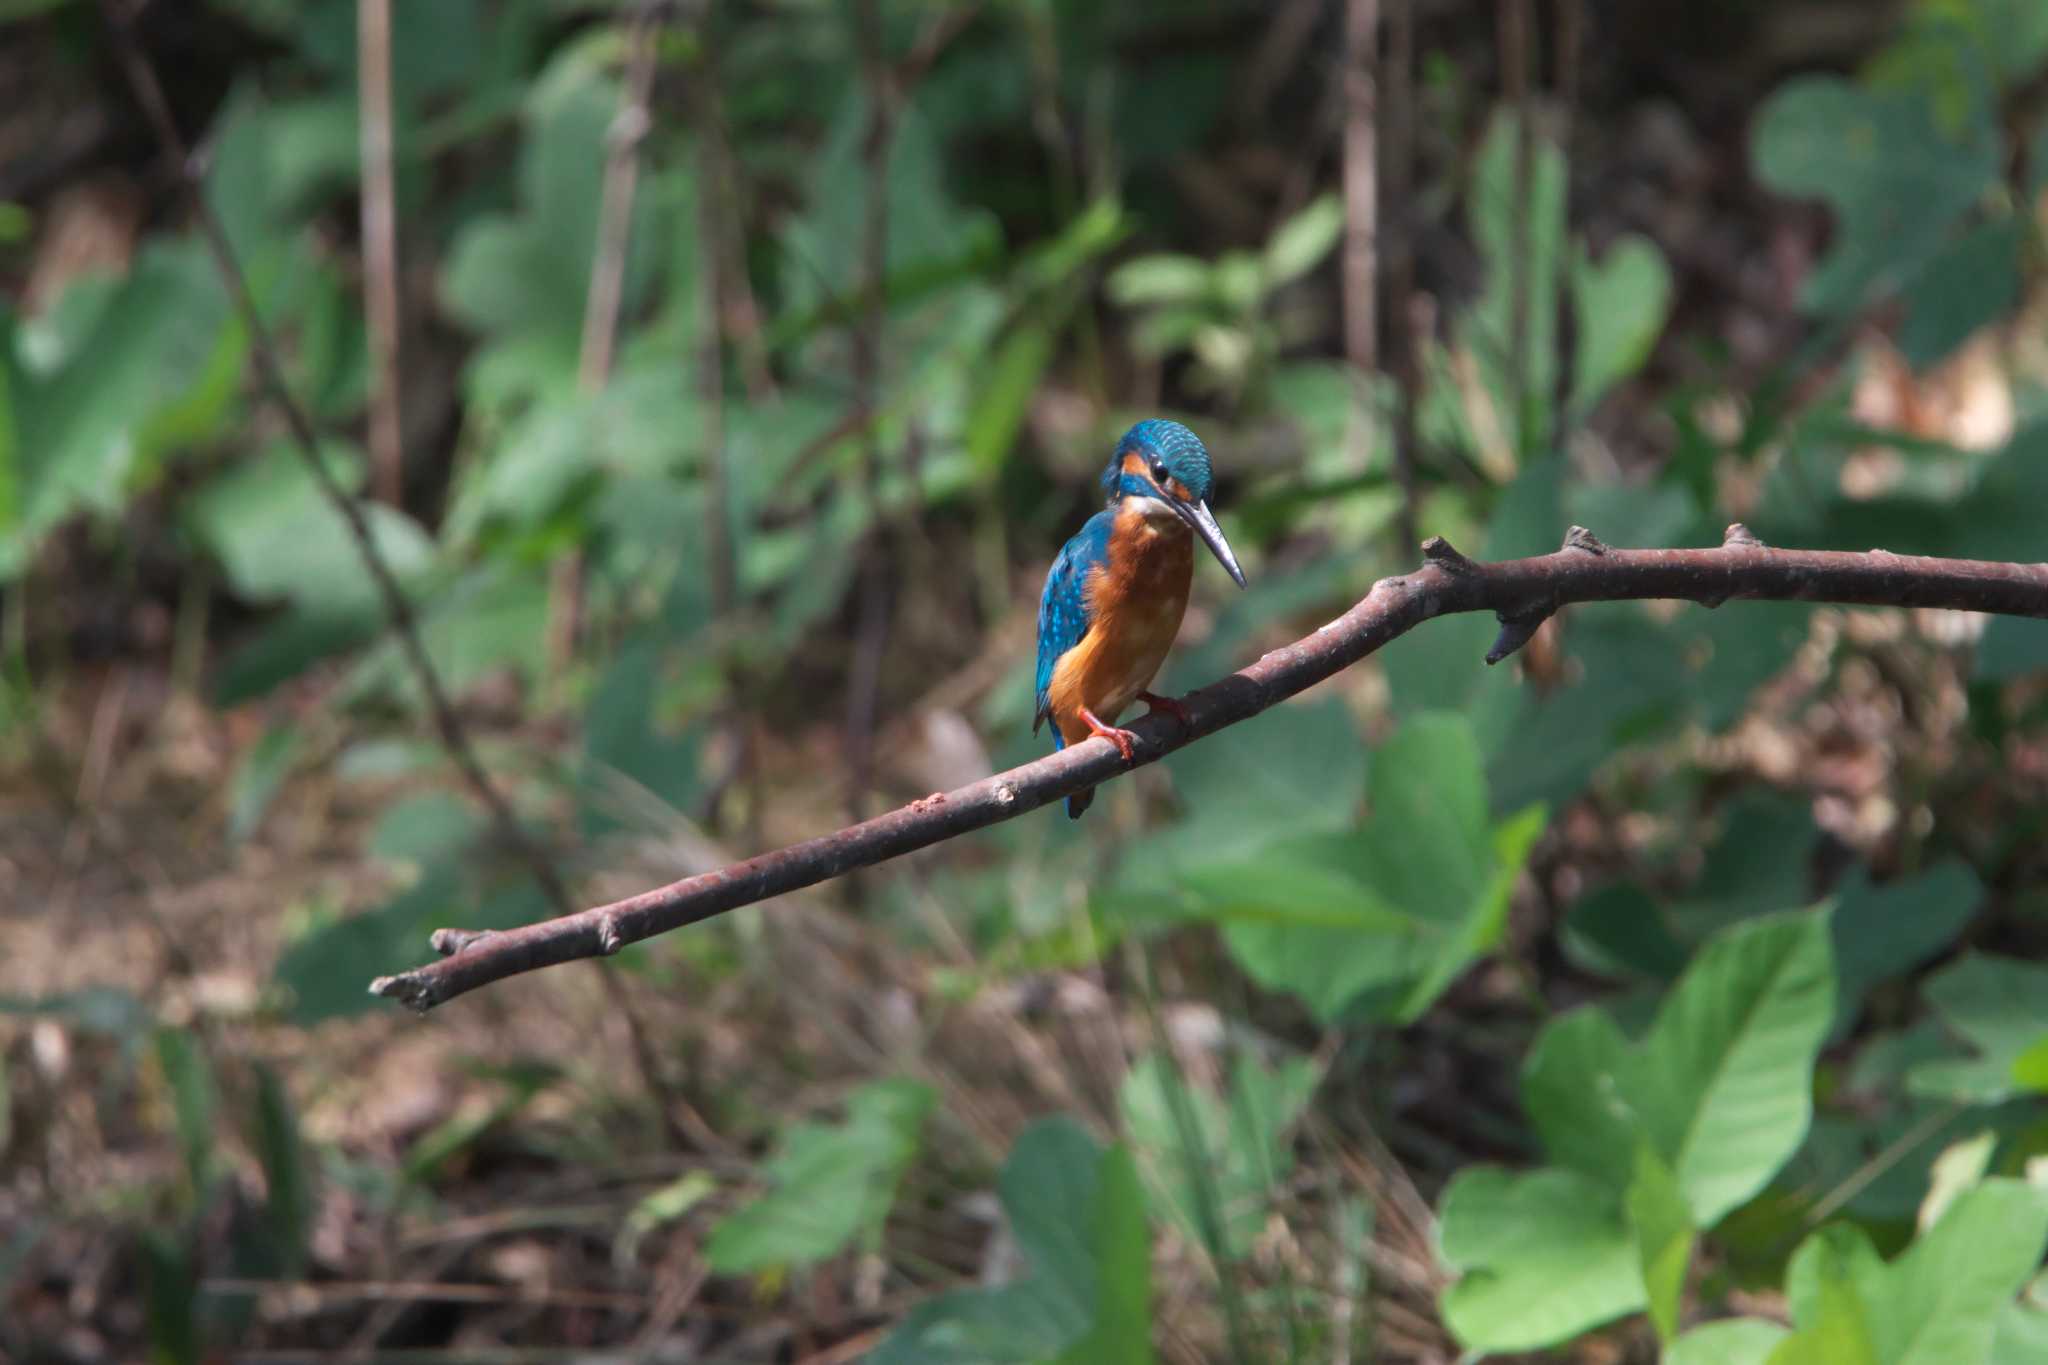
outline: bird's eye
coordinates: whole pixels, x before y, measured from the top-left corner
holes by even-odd
[[[1163,484],[1167,477],[1167,472],[1163,462],[1154,459],[1150,464],[1150,472],[1155,481]]]

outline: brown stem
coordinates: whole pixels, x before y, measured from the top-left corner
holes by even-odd
[[[1490,660],[1510,654],[1541,620],[1568,603],[1672,598],[1714,606],[1734,598],[1957,609],[2039,618],[2048,617],[2048,566],[1903,556],[1880,550],[1859,553],[1768,549],[1738,523],[1714,549],[1611,549],[1575,526],[1560,550],[1544,556],[1490,563],[1471,561],[1438,537],[1426,542],[1422,568],[1382,580],[1341,618],[1182,699],[1187,725],[1160,717],[1141,718],[1128,727],[1137,737],[1133,762],[1127,765],[1110,743],[1091,740],[947,793],[929,796],[859,824],[604,906],[502,932],[437,931],[432,940],[445,960],[371,983],[370,991],[423,1010],[507,976],[567,961],[613,953],[626,945],[1010,819],[1106,781],[1259,713],[1330,677],[1428,619],[1457,612],[1493,612],[1504,625]]]
[[[358,0],[359,132],[361,151],[360,229],[362,238],[366,328],[371,369],[369,434],[373,483],[378,499],[395,507],[403,500],[403,471],[400,368],[400,325],[392,133],[390,0]]]
[[[1378,219],[1377,122],[1377,81],[1379,0],[1347,0],[1344,89],[1346,110],[1343,146],[1343,182],[1346,212],[1342,276],[1347,360],[1364,376],[1377,368],[1377,314],[1375,288]]]
[[[649,105],[662,22],[660,5],[649,5],[633,20],[628,40],[627,73],[618,111],[608,132],[595,250],[587,292],[579,354],[578,386],[585,395],[603,392],[611,377],[631,243],[631,228],[639,175],[639,147],[650,126]],[[558,559],[551,570],[548,639],[550,665],[558,672],[567,666],[582,631],[586,567],[582,550],[577,547]]]
[[[551,901],[565,907],[570,903],[565,886],[546,852],[526,833],[478,760],[448,695],[426,651],[410,601],[377,548],[363,510],[324,462],[311,418],[291,392],[280,355],[221,224],[201,190],[194,162],[177,130],[157,74],[115,0],[102,0],[102,11],[113,36],[118,60],[165,154],[171,157],[189,206],[246,332],[260,381],[288,425],[296,449],[308,467],[322,495],[342,517],[358,555],[370,575],[405,662],[420,687],[443,749],[489,813],[501,839],[520,854]]]

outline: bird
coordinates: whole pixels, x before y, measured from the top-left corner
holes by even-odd
[[[1182,423],[1156,418],[1138,422],[1120,438],[1101,479],[1108,501],[1063,547],[1048,573],[1039,608],[1034,733],[1050,719],[1055,752],[1094,736],[1111,742],[1129,763],[1137,735],[1114,722],[1134,700],[1187,724],[1188,714],[1179,702],[1148,690],[1177,635],[1189,596],[1194,562],[1193,541],[1198,536],[1241,589],[1246,578],[1211,510],[1212,472],[1209,454],[1200,438]],[[1094,798],[1092,787],[1067,798],[1068,817],[1078,819]]]

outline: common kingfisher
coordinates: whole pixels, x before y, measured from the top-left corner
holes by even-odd
[[[1094,735],[1111,741],[1128,763],[1136,736],[1113,722],[1134,699],[1186,722],[1180,703],[1147,691],[1176,637],[1188,602],[1193,566],[1192,536],[1198,535],[1241,589],[1247,581],[1207,502],[1212,488],[1211,460],[1201,440],[1186,425],[1152,418],[1134,425],[1119,441],[1102,477],[1108,503],[1065,545],[1049,571],[1039,608],[1034,733],[1050,717],[1055,751]],[[1092,787],[1067,798],[1069,818],[1079,818],[1094,798]]]

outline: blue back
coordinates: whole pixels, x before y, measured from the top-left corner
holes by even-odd
[[[1086,594],[1086,581],[1091,570],[1107,561],[1115,511],[1107,508],[1095,514],[1063,548],[1049,571],[1039,610],[1034,733],[1048,715],[1050,685],[1057,659],[1081,642],[1092,624]],[[1056,725],[1053,736],[1056,750],[1065,745]]]

